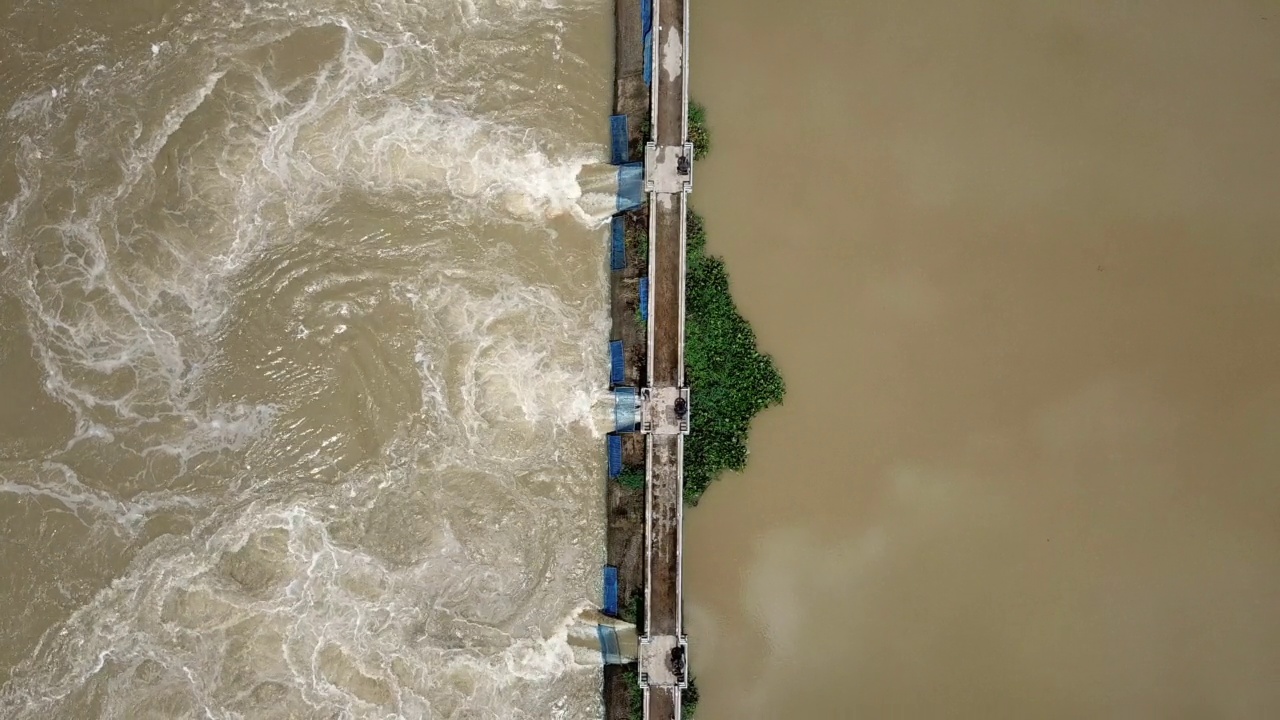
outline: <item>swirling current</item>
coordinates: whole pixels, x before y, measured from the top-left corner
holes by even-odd
[[[603,535],[599,414],[608,322],[602,222],[613,209],[603,151],[609,87],[609,6],[591,0],[343,0],[103,2],[20,0],[0,5],[0,362],[4,391],[0,432],[0,716],[7,718],[591,718],[599,715],[599,658],[572,648],[565,637],[576,612],[597,602]]]

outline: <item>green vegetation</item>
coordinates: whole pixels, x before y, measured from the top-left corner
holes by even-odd
[[[694,145],[694,160],[701,160],[710,152],[712,137],[707,123],[705,106],[691,100],[689,104],[688,115],[688,141]],[[654,140],[652,122],[647,118],[640,122],[641,149],[643,152],[643,144]]]
[[[639,588],[631,594],[630,602],[620,607],[620,619],[635,625],[638,633],[643,634],[644,626],[644,603],[643,594]]]
[[[644,715],[643,706],[643,691],[639,686],[637,666],[630,665],[623,672],[623,676],[627,685],[629,696],[629,720],[643,720]],[[682,692],[681,712],[683,720],[693,720],[699,700],[699,692],[696,685],[696,680],[691,677],[686,688]]]
[[[683,690],[682,697],[682,718],[685,720],[693,720],[694,715],[699,701],[699,691],[698,691],[695,678],[690,676],[687,687]]]
[[[643,699],[643,691],[639,684],[637,665],[630,665],[623,671],[623,675],[629,696],[629,720],[643,720],[644,716]]]
[[[701,160],[708,154],[711,148],[711,135],[707,124],[705,107],[695,101],[690,101],[688,113],[688,139],[694,146],[694,160]],[[641,145],[654,139],[652,122],[647,118],[641,121],[640,127]]]
[[[688,123],[688,138],[694,147],[694,160],[701,160],[708,154],[711,148],[711,136],[706,121],[706,112],[704,106],[696,102],[691,101],[689,105]]]
[[[763,409],[782,402],[786,387],[770,356],[759,352],[752,327],[740,314],[730,293],[728,276],[722,260],[706,253],[706,235],[702,219],[691,210],[687,219],[686,334],[686,377],[691,390],[691,432],[685,444],[685,501],[694,505],[712,481],[723,471],[744,469],[748,452],[746,442],[752,418]],[[704,106],[691,102],[689,136],[695,147],[695,159],[701,159],[710,151],[711,143]]]
[[[647,267],[649,248],[649,242],[648,233],[640,222],[629,222],[626,229],[625,242],[630,249],[635,253],[636,262],[640,263],[641,268]],[[643,316],[643,310],[638,304],[634,315],[636,324],[642,327],[647,326],[647,322]]]
[[[625,243],[633,249],[637,257],[647,262],[649,250],[649,240],[647,232],[642,226],[629,224],[627,230],[625,237]]]
[[[624,487],[633,490],[643,490],[646,482],[646,472],[644,467],[629,466],[624,468],[615,480]]]
[[[745,466],[748,452],[746,443],[751,420],[758,412],[783,401],[785,385],[770,356],[759,352],[753,330],[737,309],[729,290],[729,280],[722,260],[705,252],[706,235],[701,218],[691,211],[688,220],[686,323],[686,373],[691,392],[691,432],[685,444],[685,501],[694,505],[711,482],[724,470],[742,470]]]

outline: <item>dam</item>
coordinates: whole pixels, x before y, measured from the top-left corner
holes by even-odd
[[[688,645],[683,626],[682,569],[683,475],[684,442],[690,428],[690,396],[685,377],[685,285],[688,196],[692,189],[694,151],[689,139],[688,67],[688,6],[686,0],[619,0],[617,7],[617,83],[613,123],[613,161],[623,165],[620,176],[640,177],[647,208],[636,211],[630,223],[646,240],[637,253],[644,269],[627,270],[625,251],[628,221],[615,217],[612,252],[614,324],[611,378],[617,405],[617,432],[638,434],[640,440],[628,442],[633,456],[643,451],[644,485],[642,585],[643,631],[639,639],[637,680],[643,692],[644,717],[649,720],[673,720],[681,717],[681,694],[688,684]],[[611,442],[610,473],[621,472],[623,444],[619,437]],[[629,280],[635,282],[635,313],[643,323],[631,323]],[[643,163],[630,163],[631,147],[642,149]],[[644,354],[626,351],[641,344],[642,324]],[[620,210],[639,202],[619,199]],[[625,181],[620,182],[620,198],[626,197]],[[635,128],[647,128],[647,133],[631,132]]]

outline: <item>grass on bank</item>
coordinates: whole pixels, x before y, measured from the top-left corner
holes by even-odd
[[[637,667],[633,665],[626,668],[623,673],[629,692],[629,720],[643,720],[644,715],[643,706],[643,690],[639,687]],[[695,678],[690,678],[688,685],[682,692],[681,715],[684,720],[693,720],[699,699],[699,695]]]
[[[685,501],[694,505],[708,486],[723,470],[741,470],[747,462],[747,437],[751,420],[762,410],[783,400],[786,387],[770,356],[759,351],[753,329],[738,310],[729,291],[728,276],[722,259],[706,254],[706,236],[702,219],[690,210],[687,220],[686,333],[686,373],[691,392],[692,428],[685,444]],[[693,103],[690,108],[690,138],[695,147],[695,159],[702,159],[710,151],[710,135],[706,127],[704,107]],[[644,720],[643,696],[635,664],[622,671],[628,691],[629,720]],[[643,595],[636,591],[620,614],[643,634]],[[700,697],[695,679],[691,678],[682,695],[682,718],[693,720]],[[645,468],[628,466],[616,480],[630,489],[644,489]],[[648,253],[648,236],[643,231],[627,236],[645,258]]]
[[[785,384],[771,357],[759,351],[753,329],[739,312],[730,293],[728,276],[722,259],[706,254],[706,236],[702,219],[690,210],[688,221],[686,308],[686,372],[690,393],[691,430],[685,444],[685,501],[694,505],[712,481],[724,470],[743,470],[748,456],[747,440],[751,421],[758,412],[783,401]]]
[[[738,310],[730,292],[728,276],[722,259],[706,254],[706,233],[702,219],[691,210],[687,219],[686,332],[686,374],[691,393],[691,432],[685,443],[685,501],[695,505],[710,483],[725,470],[739,471],[745,467],[748,453],[747,442],[751,420],[761,411],[784,400],[785,384],[771,357],[759,351],[753,329]],[[692,101],[689,111],[689,138],[694,146],[695,161],[704,158],[712,148],[705,107]]]
[[[686,374],[691,393],[691,431],[685,443],[684,470],[684,499],[693,506],[713,480],[725,470],[741,471],[745,466],[748,454],[747,441],[751,420],[762,410],[782,402],[786,386],[771,357],[758,350],[754,331],[738,310],[730,292],[728,276],[722,259],[706,254],[706,236],[702,219],[690,210],[687,223],[686,330]],[[644,489],[644,467],[627,467],[616,480],[628,489]],[[640,308],[636,308],[636,322],[644,326]]]
[[[642,466],[626,466],[615,480],[624,487],[633,490],[643,490],[646,482],[646,469]]]
[[[643,259],[647,262],[649,251],[649,240],[647,232],[643,228],[637,227],[633,228],[629,226],[625,234],[625,240],[626,244],[633,248],[637,258]]]
[[[706,120],[706,108],[697,102],[691,101],[689,105],[688,125],[688,140],[694,145],[694,161],[701,160],[708,154],[711,148],[711,135]]]
[[[691,432],[685,444],[685,501],[695,505],[710,483],[724,470],[742,471],[747,461],[747,438],[751,420],[763,409],[782,402],[786,387],[770,356],[758,351],[754,331],[738,310],[731,295],[727,273],[722,259],[706,254],[706,235],[702,219],[690,210],[687,221],[686,330],[686,373],[691,392]],[[703,159],[711,150],[711,138],[704,105],[691,101],[689,111],[689,138],[694,146],[695,161]],[[648,256],[648,236],[639,227],[626,238],[641,258]],[[636,322],[645,325],[637,307]],[[643,487],[643,476],[637,485],[627,487]]]
[[[694,161],[704,159],[711,149],[711,136],[706,119],[706,108],[695,101],[690,101],[688,119],[688,139],[694,146]],[[640,136],[645,141],[652,140],[652,123],[646,118],[640,125]]]

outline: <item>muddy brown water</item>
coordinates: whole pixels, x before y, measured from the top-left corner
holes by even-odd
[[[748,471],[717,483],[686,519],[685,576],[692,662],[703,694],[699,720],[815,718],[1280,718],[1280,237],[1280,6],[1273,2],[1080,2],[1064,3],[699,0],[692,8],[693,92],[709,109],[715,148],[698,170],[693,203],[706,217],[711,249],[727,259],[736,297],[789,382],[786,406],[766,412],[754,425]]]
[[[566,620],[598,600],[601,535],[599,406],[606,327],[602,236],[593,224],[609,212],[607,173],[598,172],[610,83],[608,3],[505,0],[420,3],[0,2],[0,716],[22,718],[596,717],[600,670],[565,639]],[[730,267],[741,304],[789,379],[789,402],[756,423],[751,470],[717,486],[687,519],[688,609],[704,719],[902,717],[1277,717],[1280,380],[1276,368],[1280,67],[1274,3],[879,4],[822,0],[800,6],[699,0],[693,10],[695,93],[711,107],[717,142],[693,197]]]
[[[576,650],[567,627],[579,609],[600,603],[607,313],[604,221],[615,207],[605,149],[611,83],[611,6],[601,1],[472,0],[421,3],[288,0],[281,2],[0,0],[0,718],[125,719],[443,718],[584,720],[600,717],[600,655]]]

